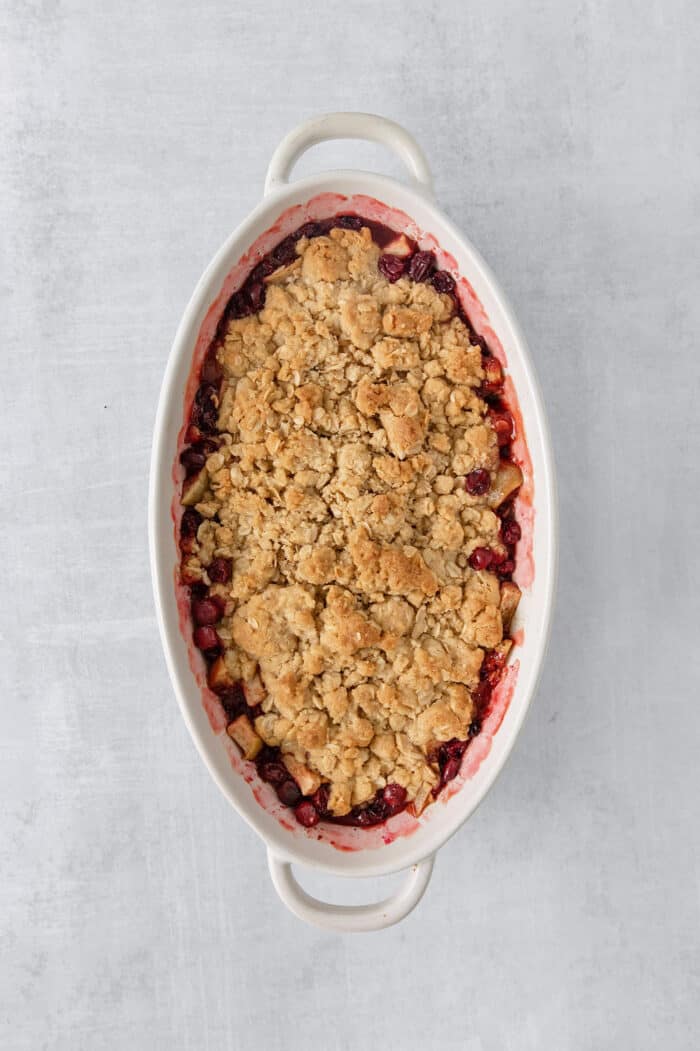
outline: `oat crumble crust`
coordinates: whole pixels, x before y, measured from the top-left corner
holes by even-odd
[[[493,492],[478,497],[465,491],[464,475],[478,468],[499,472],[499,445],[478,388],[484,377],[481,354],[448,295],[404,277],[390,284],[376,268],[380,251],[367,230],[333,229],[328,235],[297,241],[297,260],[268,276],[265,306],[255,315],[229,321],[218,356],[224,375],[219,402],[220,448],[208,457],[194,505],[203,518],[188,564],[189,577],[211,584],[205,567],[218,555],[233,559],[232,582],[211,587],[227,604],[217,630],[224,647],[222,661],[230,679],[260,683],[261,709],[254,728],[266,744],[278,747],[305,794],[329,782],[328,811],[340,817],[393,781],[402,786],[419,812],[440,780],[431,750],[437,742],[467,738],[475,709],[470,692],[477,686],[484,653],[503,640],[500,583],[495,573],[470,569],[468,557],[477,546],[502,551]]]

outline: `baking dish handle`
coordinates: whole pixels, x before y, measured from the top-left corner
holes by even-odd
[[[434,862],[434,855],[429,856],[411,867],[401,887],[392,896],[379,902],[357,906],[344,906],[325,903],[307,894],[294,877],[291,864],[268,850],[268,864],[272,881],[279,896],[288,909],[299,918],[318,927],[344,933],[359,933],[383,929],[399,922],[413,910],[421,899],[431,878]]]
[[[410,134],[398,124],[386,118],[373,114],[346,112],[320,115],[310,119],[291,131],[282,141],[273,154],[268,169],[265,184],[265,196],[287,185],[292,168],[299,158],[312,146],[325,141],[337,139],[369,140],[386,146],[401,159],[410,172],[412,184],[433,200],[432,176],[427,161],[420,147]]]

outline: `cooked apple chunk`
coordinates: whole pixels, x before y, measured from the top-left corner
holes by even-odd
[[[509,630],[521,597],[521,592],[518,586],[511,581],[505,581],[501,584],[500,595],[500,609],[504,633]]]
[[[402,257],[407,257],[411,255],[413,251],[413,247],[410,241],[402,233],[383,248],[384,253]]]
[[[497,508],[522,484],[523,476],[519,467],[511,461],[501,460],[497,472],[493,478],[488,497],[489,505],[493,508]]]
[[[183,485],[181,501],[182,505],[187,506],[193,506],[201,501],[207,489],[209,481],[209,477],[206,468],[202,468],[198,473],[185,481]]]
[[[313,772],[303,763],[296,759],[290,754],[285,754],[282,758],[287,769],[298,785],[302,795],[311,795],[318,789],[321,783],[321,779],[319,775]]]
[[[239,746],[245,759],[252,760],[259,754],[263,746],[263,742],[251,723],[247,715],[242,714],[227,726],[227,735]]]
[[[228,669],[223,655],[216,658],[209,669],[207,678],[210,689],[217,693],[233,687],[235,682]]]

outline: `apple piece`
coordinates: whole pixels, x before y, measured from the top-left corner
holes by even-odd
[[[247,705],[252,708],[262,703],[266,696],[266,691],[259,674],[256,673],[251,679],[244,683],[244,689]]]
[[[509,630],[521,597],[521,592],[519,587],[511,581],[505,581],[501,583],[500,594],[500,608],[504,633]]]
[[[497,508],[522,484],[523,480],[522,472],[516,464],[507,460],[501,460],[497,472],[493,477],[488,496],[488,502],[491,508]]]
[[[492,356],[484,356],[482,359],[482,365],[485,375],[483,383],[484,389],[490,393],[501,387],[504,379],[502,367],[498,359]]]
[[[209,481],[209,476],[206,468],[202,468],[199,472],[186,480],[183,485],[181,500],[181,504],[185,506],[193,506],[201,501],[208,487]]]
[[[245,759],[252,760],[259,754],[263,746],[263,742],[251,723],[247,715],[242,714],[227,726],[227,735],[239,746]]]
[[[321,779],[319,775],[313,772],[303,763],[296,759],[290,754],[284,754],[282,758],[285,766],[298,785],[301,791],[304,796],[311,795],[320,787]]]
[[[415,799],[412,801],[412,805],[415,815],[419,816],[423,811],[431,800],[432,791],[429,785],[422,784],[416,795]]]
[[[403,233],[388,244],[382,248],[382,253],[394,255],[404,258],[410,256],[413,252],[413,246]]]
[[[220,655],[212,664],[209,670],[207,678],[209,687],[215,692],[218,693],[231,688],[235,685],[235,681],[231,675],[226,665],[224,656]]]

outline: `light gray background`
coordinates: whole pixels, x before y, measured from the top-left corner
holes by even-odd
[[[2,501],[2,949],[0,1043],[7,1049],[343,1049],[375,1048],[546,1051],[698,1047],[700,969],[698,543],[700,200],[698,19],[692,2],[376,3],[46,3],[3,3],[1,199],[3,378]],[[283,909],[269,884],[262,845],[225,804],[196,755],[172,697],[156,632],[147,563],[145,513],[149,446],[159,384],[177,322],[201,271],[222,240],[259,199],[268,158],[283,133],[314,112],[333,109],[375,110],[401,121],[419,138],[433,165],[439,202],[484,252],[510,295],[531,343],[550,415],[560,480],[562,555],[557,619],[543,683],[511,762],[481,810],[441,853],[427,898],[402,926],[377,935],[342,938],[304,927]],[[345,162],[399,172],[383,150],[347,144],[317,149],[302,168]],[[339,900],[367,900],[378,888],[309,877],[306,885]]]

